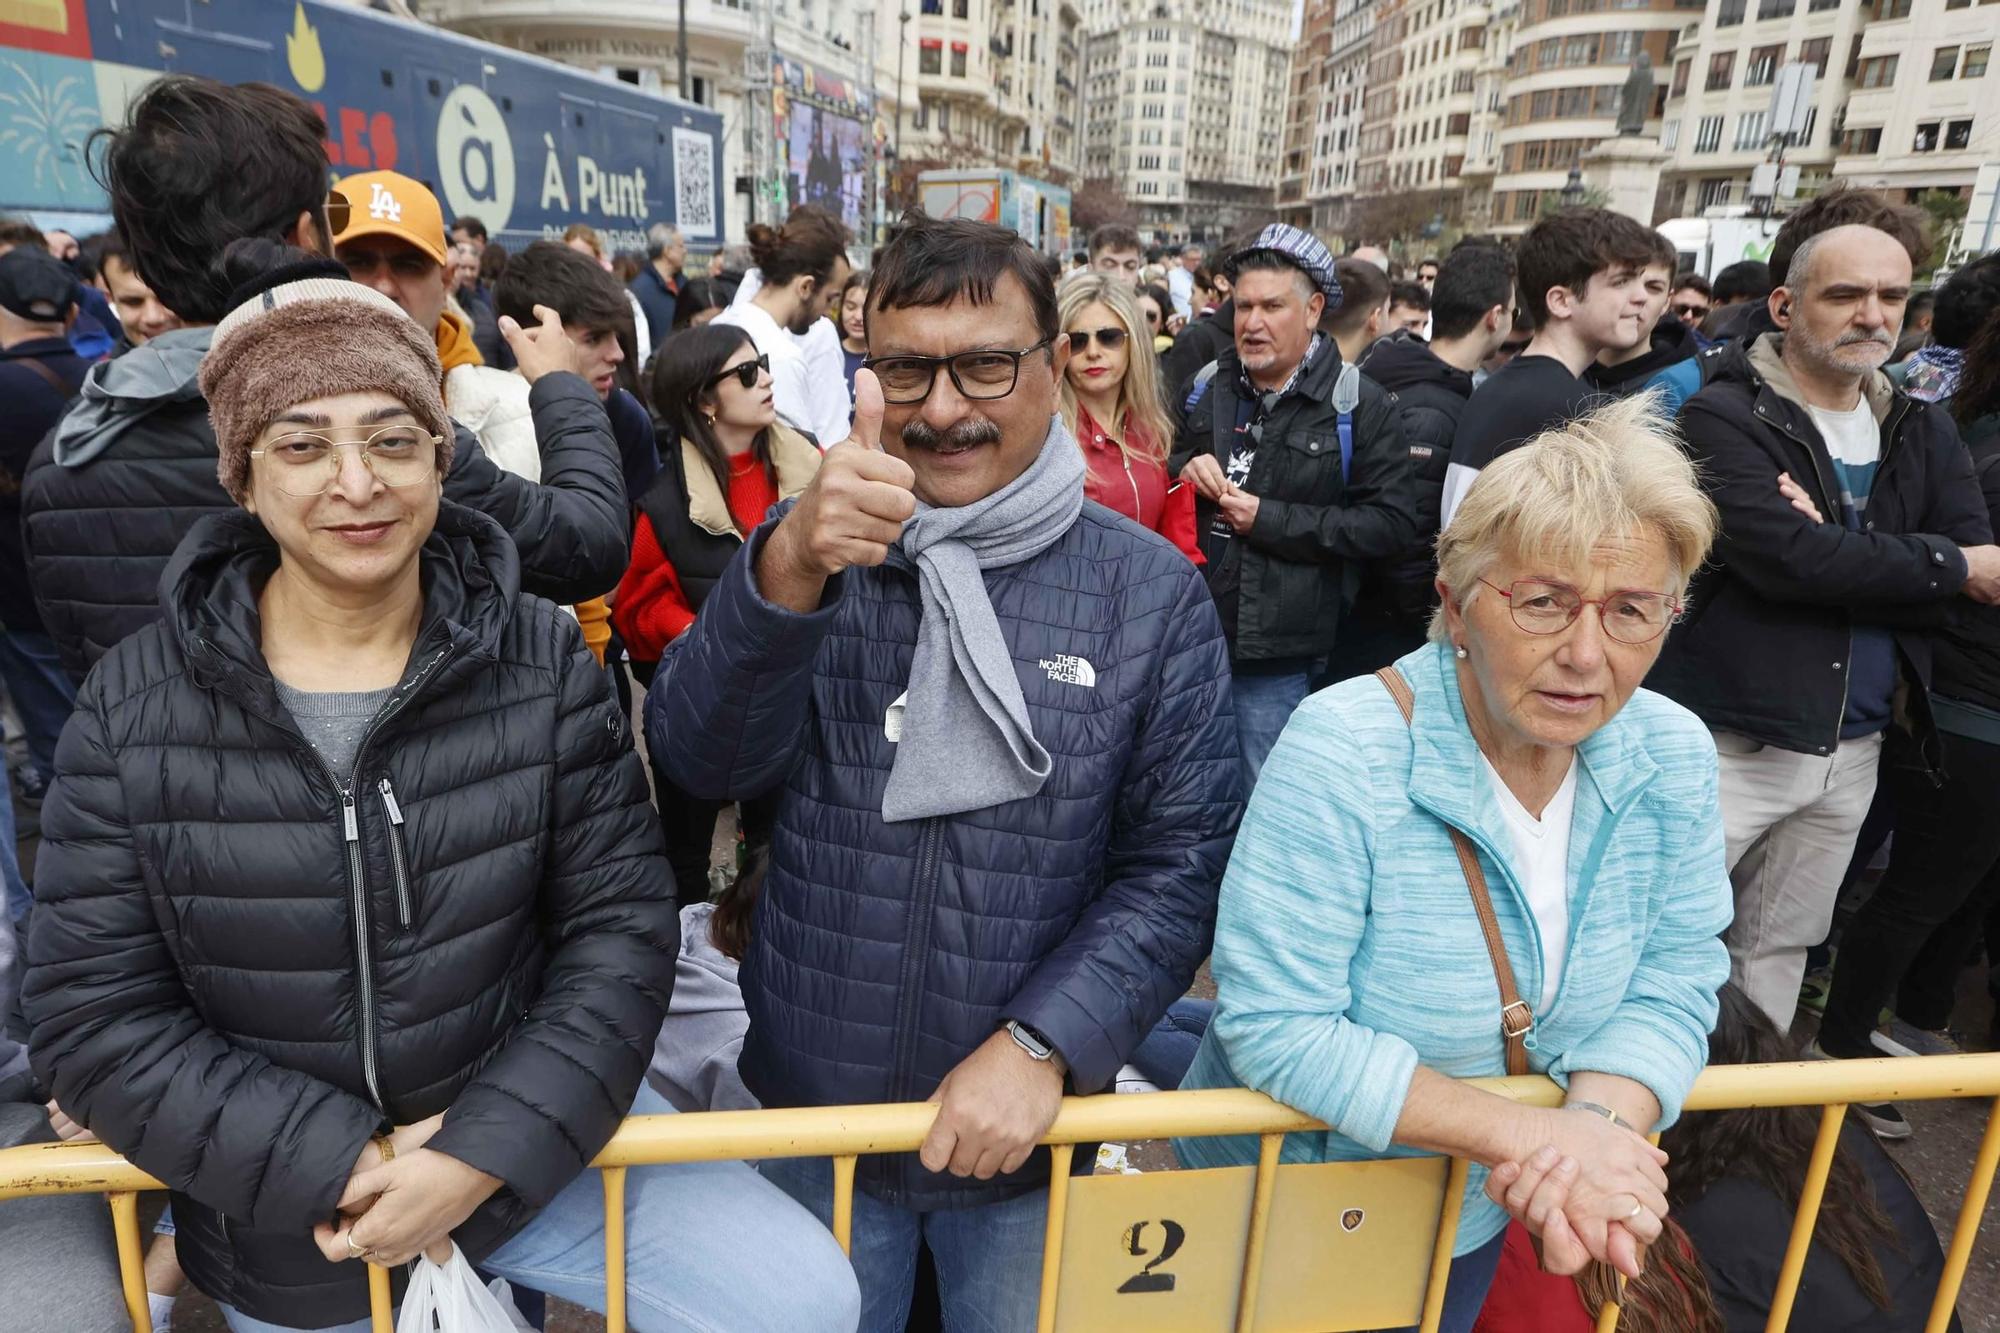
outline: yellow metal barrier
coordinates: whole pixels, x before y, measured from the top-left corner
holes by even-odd
[[[1282,1311],[1314,1277],[1299,1244],[1325,1244],[1325,1236],[1288,1236],[1272,1218],[1295,1217],[1304,1231],[1377,1227],[1415,1267],[1422,1293],[1397,1320],[1436,1330],[1467,1164],[1424,1157],[1365,1163],[1278,1166],[1283,1135],[1326,1127],[1254,1091],[1220,1090],[1067,1099],[1049,1134],[1056,1182],[1048,1210],[1038,1331],[1101,1327],[1066,1313],[1065,1262],[1072,1250],[1102,1253],[1104,1237],[1080,1237],[1073,1220],[1146,1216],[1124,1229],[1122,1254],[1152,1260],[1123,1284],[1132,1293],[1176,1293],[1177,1308],[1163,1318],[1146,1306],[1149,1329],[1251,1330],[1299,1326]],[[1751,1106],[1820,1105],[1824,1116],[1766,1328],[1778,1333],[1787,1326],[1846,1107],[1850,1103],[1979,1097],[1993,1103],[1941,1273],[1926,1333],[1942,1333],[1950,1321],[2000,1157],[2000,1053],[1962,1056],[1722,1067],[1704,1072],[1685,1103],[1688,1113]],[[635,1117],[627,1122],[592,1165],[603,1173],[606,1204],[607,1324],[611,1333],[625,1328],[625,1173],[629,1167],[673,1162],[827,1156],[835,1163],[834,1234],[845,1250],[850,1240],[855,1163],[859,1155],[917,1150],[930,1126],[936,1105],[910,1104]],[[164,1187],[101,1144],[48,1144],[0,1150],[0,1198],[96,1192],[109,1196],[127,1301],[137,1333],[148,1329],[136,1192]],[[1261,1140],[1255,1168],[1071,1179],[1067,1172],[1077,1143],[1247,1134]],[[1223,1234],[1241,1222],[1241,1264],[1218,1302],[1212,1262],[1195,1263],[1184,1289],[1164,1266],[1189,1230],[1146,1207],[1183,1182],[1216,1189],[1206,1194],[1195,1224]],[[1544,1077],[1475,1080],[1475,1085],[1527,1104],[1557,1106],[1561,1092]],[[1316,1306],[1317,1327],[1379,1327],[1380,1316],[1359,1310],[1360,1323],[1332,1325],[1371,1293],[1343,1288],[1338,1313]],[[388,1274],[372,1267],[368,1278],[377,1333],[392,1329]],[[1412,1248],[1411,1199],[1422,1201],[1430,1249]],[[1364,1271],[1387,1286],[1399,1281],[1392,1265]],[[1616,1329],[1617,1306],[1607,1302],[1598,1327]],[[1106,1198],[1135,1200],[1136,1210],[1107,1212]],[[1328,1201],[1344,1205],[1330,1227],[1325,1220]],[[1146,1226],[1163,1232],[1158,1251],[1151,1248]],[[1236,1210],[1207,1206],[1234,1193]],[[1288,1246],[1290,1258],[1274,1264],[1272,1255]]]

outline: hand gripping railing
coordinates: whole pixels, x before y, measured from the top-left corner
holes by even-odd
[[[1929,1315],[1925,1333],[1944,1333],[1949,1323],[2000,1159],[2000,1053],[1956,1056],[1720,1067],[1703,1072],[1686,1101],[1688,1113],[1749,1106],[1822,1105],[1821,1126],[1767,1322],[1768,1333],[1781,1333],[1788,1325],[1847,1104],[1977,1097],[1992,1103]],[[825,1156],[834,1160],[833,1233],[845,1251],[849,1247],[856,1159],[863,1154],[915,1151],[938,1110],[933,1103],[638,1116],[627,1121],[592,1165],[602,1173],[606,1212],[607,1325],[611,1333],[625,1330],[625,1182],[628,1168],[659,1163]],[[1213,1327],[1249,1333],[1258,1328],[1274,1201],[1284,1135],[1325,1126],[1258,1093],[1243,1089],[1069,1098],[1043,1141],[1051,1145],[1054,1188],[1049,1198],[1038,1333],[1089,1326],[1065,1321],[1059,1306],[1071,1195],[1082,1180],[1068,1179],[1076,1144],[1104,1141],[1255,1134],[1261,1141],[1233,1306]],[[110,1200],[126,1302],[137,1333],[149,1329],[136,1192],[164,1187],[100,1143],[32,1145],[0,1151],[0,1200],[33,1195],[104,1193]],[[1420,1328],[1434,1333],[1441,1310],[1467,1165],[1461,1160],[1450,1163],[1426,1267]],[[1557,1106],[1561,1092],[1544,1077],[1472,1080],[1475,1085],[1525,1104]],[[392,1331],[388,1273],[369,1268],[372,1315],[377,1333]],[[1619,1307],[1608,1301],[1600,1312],[1599,1330],[1616,1329]],[[1179,1172],[1092,1181],[1109,1188]],[[1330,1328],[1343,1316],[1329,1308]]]

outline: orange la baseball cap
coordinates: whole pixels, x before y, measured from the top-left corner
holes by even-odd
[[[419,181],[392,171],[375,171],[348,176],[337,185],[334,192],[348,203],[344,220],[336,200],[329,213],[336,228],[333,240],[336,247],[364,237],[384,235],[404,240],[443,265],[447,262],[446,231],[438,199]]]

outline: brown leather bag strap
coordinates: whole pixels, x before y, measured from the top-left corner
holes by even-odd
[[[1530,1072],[1525,1039],[1534,1027],[1534,1014],[1520,994],[1494,911],[1486,879],[1471,841],[1458,828],[1448,826],[1453,846],[1472,899],[1492,965],[1502,1004],[1501,1025],[1506,1054],[1506,1071],[1513,1076]],[[1407,725],[1413,723],[1414,697],[1408,682],[1393,665],[1375,673],[1401,711]]]

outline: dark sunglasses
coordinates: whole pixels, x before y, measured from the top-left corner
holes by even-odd
[[[1678,316],[1685,317],[1691,315],[1702,316],[1707,314],[1710,307],[1704,304],[1699,305],[1693,304],[1674,304],[1671,310]]]
[[[1126,331],[1119,327],[1106,327],[1094,331],[1084,330],[1071,331],[1067,335],[1071,351],[1076,354],[1085,351],[1093,340],[1108,350],[1115,350],[1124,344],[1128,336]]]
[[[769,371],[769,356],[765,354],[726,369],[713,376],[705,383],[704,388],[712,388],[731,376],[735,377],[745,391],[754,388],[761,373]]]
[[[352,206],[346,195],[337,189],[330,189],[326,203],[327,220],[332,232],[336,234],[345,231],[351,218]]]

